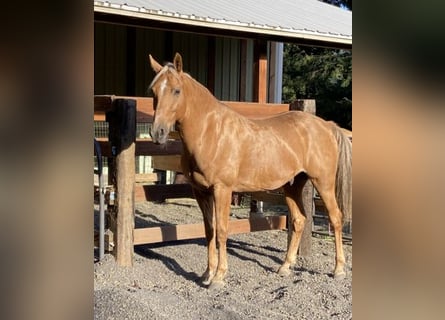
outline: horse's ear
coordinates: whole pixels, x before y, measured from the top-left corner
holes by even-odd
[[[181,73],[183,69],[182,57],[181,56],[179,53],[176,53],[174,59],[173,63],[174,63],[175,68],[178,73]]]
[[[149,58],[150,64],[153,70],[157,73],[162,69],[162,66],[150,55],[152,54],[149,54]]]

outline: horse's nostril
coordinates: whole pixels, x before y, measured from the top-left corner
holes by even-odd
[[[165,135],[164,134],[164,129],[162,128],[161,127],[159,131],[161,136]]]

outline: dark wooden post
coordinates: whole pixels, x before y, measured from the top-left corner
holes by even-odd
[[[110,165],[110,180],[115,189],[115,202],[111,209],[112,222],[110,227],[114,234],[114,241],[115,245],[113,253],[119,266],[132,266],[134,249],[133,242],[134,218],[134,194],[135,172],[135,150],[136,128],[136,101],[129,99],[117,99],[113,101],[111,112],[107,112],[107,120],[109,123],[109,140],[111,145],[112,157],[112,165]]]
[[[304,210],[306,214],[306,222],[305,226],[300,243],[299,248],[298,254],[301,256],[308,256],[311,252],[312,229],[313,225],[314,203],[314,188],[311,182],[309,180],[303,188],[303,192],[302,196],[303,200]],[[315,114],[316,112],[316,107],[315,100],[303,99],[299,99],[291,103],[290,110],[298,110]],[[288,224],[288,229],[292,226]]]

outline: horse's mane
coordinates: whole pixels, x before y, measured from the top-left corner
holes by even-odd
[[[169,62],[163,66],[163,67],[156,75],[152,81],[149,86],[149,88],[150,90],[153,86],[165,72],[169,71],[169,69],[171,69],[175,72],[172,74],[176,74],[174,75],[179,76],[178,73],[177,73],[173,63]]]

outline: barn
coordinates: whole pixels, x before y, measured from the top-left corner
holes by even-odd
[[[181,52],[187,71],[203,84],[220,100],[281,103],[281,89],[283,49],[283,43],[290,42],[307,45],[352,49],[352,12],[315,0],[277,0],[271,5],[269,0],[227,1],[203,0],[186,2],[177,0],[167,1],[112,0],[110,1],[94,1],[94,52],[95,94],[109,94],[133,96],[146,96],[148,84],[154,76],[147,62],[148,52],[159,59],[171,60],[175,52]]]

